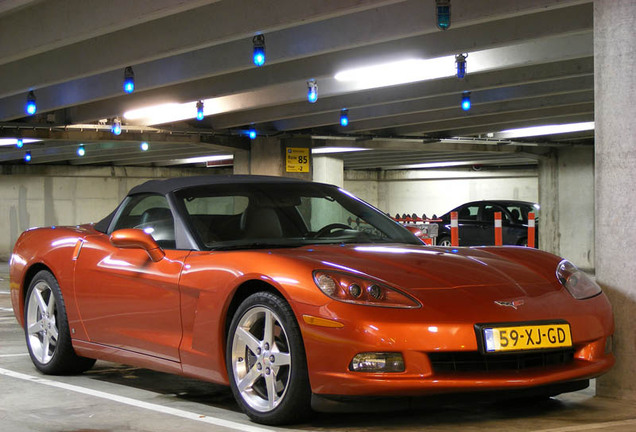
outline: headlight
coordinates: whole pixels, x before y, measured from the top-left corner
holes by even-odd
[[[567,260],[563,260],[557,265],[556,275],[561,284],[564,286],[575,299],[580,300],[593,297],[601,293],[602,291],[599,285],[586,274],[580,270],[573,264]]]
[[[373,306],[399,308],[418,308],[421,306],[419,302],[411,297],[387,285],[377,281],[346,273],[322,270],[318,270],[313,273],[315,283],[322,292],[331,298],[340,301],[357,304]]]

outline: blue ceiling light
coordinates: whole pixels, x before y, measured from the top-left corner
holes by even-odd
[[[250,139],[255,139],[257,137],[257,133],[255,129],[253,128],[252,128],[248,130],[248,135]]]
[[[31,153],[30,151],[26,151],[25,155],[24,156],[24,161],[26,162],[30,162],[32,158]]]
[[[141,142],[140,147],[141,150],[143,151],[147,151],[149,148],[149,143],[144,141],[145,142]]]
[[[204,117],[204,105],[203,101],[199,100],[196,104],[197,113],[196,116],[197,120],[201,121]]]
[[[340,125],[344,127],[348,126],[349,123],[348,110],[349,109],[343,108],[340,113]]]
[[[455,56],[456,66],[456,74],[457,78],[462,79],[465,77],[466,73],[466,59],[468,55],[469,54],[459,54]]]
[[[17,138],[16,141],[16,147],[20,149],[24,146],[24,142],[22,138]]]
[[[32,115],[35,114],[37,110],[36,99],[35,95],[33,91],[29,91],[28,95],[27,96],[27,101],[25,107],[25,111],[28,115]]]
[[[312,78],[312,79],[308,80],[307,83],[308,89],[307,98],[310,103],[314,103],[317,101],[318,97],[318,86],[316,80]]]
[[[467,91],[466,91],[462,93],[462,99],[461,106],[464,111],[467,111],[471,109],[471,92]]]
[[[450,27],[451,23],[450,0],[436,0],[436,23],[437,27],[441,30],[446,30]]]
[[[252,41],[253,43],[253,63],[258,67],[262,66],[265,62],[265,40],[264,35],[261,34],[254,36]]]
[[[76,151],[77,155],[81,157],[82,157],[86,154],[85,149],[83,144],[80,144]]]
[[[125,68],[124,75],[123,88],[125,92],[129,94],[133,92],[135,88],[135,77],[133,69],[130,66]]]
[[[121,126],[121,121],[118,117],[114,119],[111,127],[111,131],[113,134],[118,136],[121,135],[122,131]]]

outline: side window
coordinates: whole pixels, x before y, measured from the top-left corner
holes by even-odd
[[[507,213],[504,209],[499,206],[495,205],[489,205],[487,204],[483,206],[482,215],[482,221],[486,222],[490,222],[494,223],[495,212],[501,212],[502,220],[505,220],[509,221],[509,217]]]
[[[141,229],[152,236],[155,240],[162,248],[175,249],[176,247],[174,224],[174,220],[166,198],[161,195],[139,195],[131,197],[125,204],[124,207],[113,222],[111,232],[118,229],[129,228],[134,228]]]
[[[185,198],[184,203],[193,229],[206,246],[211,246],[214,242],[235,240],[242,237],[241,226],[242,216],[249,204],[249,197],[242,195],[220,195],[218,196],[194,196]]]
[[[461,208],[458,213],[458,219],[463,220],[477,220],[478,216],[479,209],[479,205],[473,205],[469,206],[466,206]]]

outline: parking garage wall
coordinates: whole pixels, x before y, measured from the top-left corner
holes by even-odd
[[[429,217],[435,214],[439,216],[461,204],[470,201],[488,199],[510,199],[538,202],[538,178],[536,169],[496,171],[475,171],[471,169],[456,170],[382,171],[345,171],[345,188],[393,217],[397,213],[415,213],[420,216],[424,213]]]
[[[0,229],[0,260],[8,260],[14,244],[20,233],[31,227],[57,225],[74,225],[98,221],[110,213],[124,197],[130,188],[151,179],[192,175],[210,174],[209,170],[203,169],[147,168],[109,167],[88,168],[65,166],[0,166],[0,217],[2,229]]]

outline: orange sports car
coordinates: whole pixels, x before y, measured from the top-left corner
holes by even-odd
[[[19,236],[10,263],[11,297],[15,315],[24,328],[29,353],[37,369],[47,374],[79,373],[90,368],[98,358],[230,385],[239,406],[257,423],[278,424],[299,421],[311,409],[367,396],[416,396],[489,390],[538,391],[546,396],[578,389],[613,366],[612,337],[614,327],[610,304],[598,285],[571,263],[549,253],[523,247],[489,247],[469,248],[429,247],[389,217],[338,187],[284,178],[245,176],[209,176],[150,181],[134,188],[112,213],[96,224],[31,229]]]

